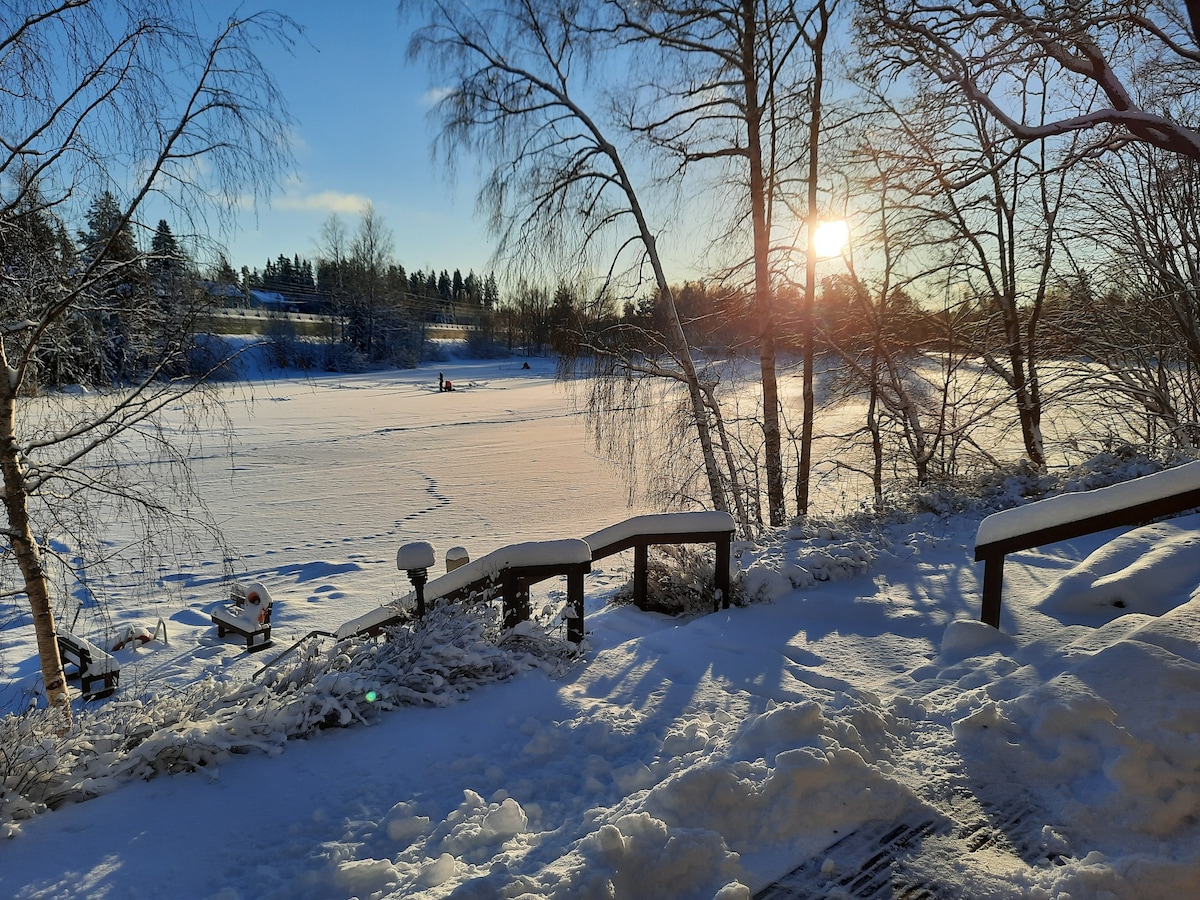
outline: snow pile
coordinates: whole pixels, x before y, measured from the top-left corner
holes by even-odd
[[[469,788],[459,806],[437,824],[417,815],[412,804],[402,804],[389,813],[387,829],[402,844],[417,838],[389,862],[389,896],[440,896],[423,892],[455,877],[460,884],[454,896],[609,897],[750,897],[739,856],[768,847],[797,852],[813,849],[812,834],[828,835],[872,820],[892,818],[919,803],[911,790],[885,775],[871,763],[890,744],[889,729],[899,727],[874,700],[843,698],[833,713],[812,702],[776,704],[738,724],[728,717],[708,718],[668,732],[652,760],[614,769],[600,763],[600,758],[621,753],[622,738],[610,729],[593,729],[577,735],[591,753],[591,786],[583,785],[584,801],[603,803],[607,792],[595,779],[608,779],[625,799],[567,812],[579,831],[565,855],[542,857],[535,871],[516,876],[509,870],[515,859],[533,854],[555,835],[544,830],[546,821],[562,817],[564,811],[524,805],[502,792],[489,800]],[[569,752],[564,732],[533,725],[525,751],[550,762]]]
[[[787,540],[742,549],[741,564],[745,569],[743,589],[746,596],[758,600],[776,599],[793,590],[811,589],[821,582],[842,580],[862,574],[870,570],[878,554],[892,550],[891,544],[881,532],[845,532],[825,524],[792,528]]]
[[[1110,618],[1115,609],[1160,616],[1194,596],[1200,581],[1200,516],[1192,515],[1136,529],[1119,536],[1095,551],[1059,578],[1039,602],[1041,610],[1064,621],[1090,623]]]
[[[1072,846],[1089,848],[1090,865],[1108,871],[1107,887],[1116,896],[1180,896],[1195,888],[1196,868],[1175,863],[1193,857],[1200,812],[1200,769],[1196,764],[1200,727],[1200,650],[1195,639],[1200,623],[1200,601],[1192,600],[1154,619],[1140,614],[1123,615],[1096,631],[1086,630],[1051,657],[1033,646],[1011,649],[997,670],[1009,672],[973,695],[968,712],[952,723],[956,743],[964,758],[986,762],[995,781],[1021,785],[1046,808],[1057,810],[1056,829],[1070,835]],[[1035,659],[1043,678],[1031,671]]]
[[[704,828],[722,836],[732,850],[745,854],[775,844],[791,845],[816,831],[831,833],[875,819],[892,819],[916,801],[914,795],[870,764],[885,755],[897,722],[875,703],[852,702],[849,707],[834,711],[813,702],[772,704],[765,713],[747,718],[725,753],[699,761],[650,790],[644,804],[649,812],[676,827]],[[867,740],[857,729],[864,724]]]

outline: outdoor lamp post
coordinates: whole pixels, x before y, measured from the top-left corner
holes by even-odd
[[[428,579],[428,569],[435,565],[436,558],[434,549],[430,543],[421,541],[409,543],[401,546],[397,553],[397,568],[405,571],[414,588],[416,599],[416,608],[418,617],[423,617],[425,613],[424,587]]]

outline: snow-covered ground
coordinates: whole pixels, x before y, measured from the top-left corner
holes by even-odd
[[[62,796],[102,795],[23,818],[0,818],[0,896],[18,898],[593,898],[890,897],[915,884],[939,898],[1176,898],[1200,893],[1200,579],[1200,516],[1084,538],[1009,557],[1000,632],[978,623],[981,567],[971,560],[981,513],[933,516],[863,531],[814,526],[734,549],[749,602],[721,613],[675,619],[608,602],[628,577],[632,559],[610,557],[588,575],[586,652],[573,661],[535,632],[497,648],[487,616],[445,609],[392,645],[316,643],[303,664],[320,673],[314,695],[276,694],[295,658],[250,681],[274,653],[313,629],[329,630],[409,591],[394,562],[400,544],[427,539],[441,555],[460,544],[476,558],[508,543],[581,537],[636,513],[617,474],[591,453],[582,418],[572,412],[547,363],[451,361],[416,371],[261,382],[231,410],[240,436],[233,460],[215,453],[195,460],[206,498],[236,553],[231,560],[180,558],[151,598],[129,590],[105,623],[85,609],[76,628],[94,639],[163,618],[169,638],[121,648],[121,689],[76,719],[136,731],[142,697],[179,710],[174,723],[130,749],[74,746],[82,775]],[[275,648],[252,655],[233,637],[218,639],[207,611],[226,595],[225,572],[267,585],[274,599]],[[22,706],[37,678],[28,617],[14,617],[0,628],[0,709]],[[352,721],[349,728],[297,728],[312,716]],[[437,393],[439,367],[459,390]],[[562,591],[551,582],[540,598],[552,603]]]

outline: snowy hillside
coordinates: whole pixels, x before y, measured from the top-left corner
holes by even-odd
[[[261,382],[232,410],[240,439],[232,461],[216,452],[195,458],[205,494],[234,554],[164,561],[156,591],[140,591],[128,575],[94,587],[112,598],[111,622],[84,608],[76,626],[97,641],[163,620],[169,638],[122,646],[117,695],[79,712],[77,734],[34,747],[8,717],[0,761],[40,747],[44,768],[66,773],[39,805],[19,802],[15,783],[0,789],[0,897],[27,898],[705,898],[792,897],[1143,898],[1192,896],[1200,887],[1200,563],[1195,552],[1200,516],[1082,538],[1009,557],[1000,632],[978,623],[981,569],[972,556],[981,510],[854,527],[830,521],[733,548],[745,603],[720,613],[674,618],[612,602],[629,577],[632,553],[605,560],[588,575],[585,652],[573,658],[552,617],[563,587],[551,581],[535,598],[551,617],[503,639],[492,608],[442,607],[421,626],[402,626],[391,642],[315,640],[260,674],[260,667],[312,629],[327,630],[409,592],[395,550],[408,540],[468,548],[473,559],[513,541],[577,538],[649,509],[627,507],[620,477],[591,453],[581,417],[572,412],[547,364],[449,362],[419,371]],[[227,576],[263,582],[275,599],[275,648],[253,655],[232,636],[219,640],[208,611],[227,596]],[[31,625],[20,615],[0,627],[0,709],[22,709],[37,682]],[[459,390],[436,392],[439,367]]]

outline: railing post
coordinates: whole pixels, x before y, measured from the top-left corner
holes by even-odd
[[[516,575],[507,568],[502,571],[501,579],[502,599],[502,624],[505,629],[513,628],[519,622],[517,611],[517,593],[518,589]]]
[[[567,574],[567,585],[568,609],[566,622],[567,634],[567,640],[576,644],[582,643],[584,636],[584,573],[580,568]]]
[[[648,594],[648,544],[642,539],[635,545],[634,572],[634,602],[638,609],[645,610],[647,606]]]
[[[984,557],[984,567],[983,590],[981,612],[981,621],[999,630],[1003,580],[1004,554],[1000,553]]]
[[[531,610],[530,602],[529,587],[525,580],[519,577],[511,569],[505,568],[502,574],[502,619],[504,628],[509,629],[530,618]]]
[[[714,581],[716,590],[719,595],[721,608],[728,609],[730,605],[730,563],[732,535],[727,533],[717,537],[715,541],[715,562]],[[714,612],[717,611],[717,601],[714,597]]]

